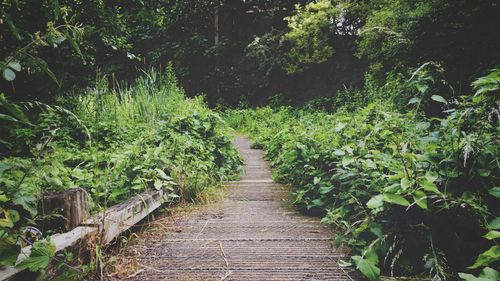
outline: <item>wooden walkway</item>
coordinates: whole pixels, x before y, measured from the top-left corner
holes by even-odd
[[[290,207],[287,188],[272,181],[270,169],[264,160],[262,151],[250,149],[250,141],[243,137],[239,137],[234,141],[245,161],[245,171],[240,181],[229,182],[229,194],[225,200],[184,216],[179,216],[169,220],[159,220],[123,251],[117,262],[134,260],[134,270],[128,275],[110,274],[108,280],[363,280],[357,273],[337,265],[339,259],[349,260],[345,250],[335,249],[331,243],[333,235],[330,227],[320,224],[318,219],[304,216]]]

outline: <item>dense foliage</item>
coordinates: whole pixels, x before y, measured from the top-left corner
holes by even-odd
[[[378,280],[380,275],[428,275],[434,280],[452,280],[461,277],[465,280],[497,280],[500,258],[499,237],[500,219],[499,198],[500,170],[498,137],[499,133],[499,110],[500,70],[496,70],[474,82],[475,95],[449,100],[435,94],[426,102],[441,104],[442,117],[427,117],[421,106],[422,96],[416,95],[403,110],[388,99],[374,99],[366,105],[353,109],[348,107],[340,108],[332,114],[320,111],[262,108],[254,110],[236,110],[227,112],[227,118],[232,126],[253,136],[256,146],[262,146],[275,171],[274,176],[278,180],[292,185],[296,203],[307,210],[321,214],[324,222],[332,224],[342,232],[335,240],[339,243],[346,243],[354,250],[352,260],[359,270],[372,280]],[[383,96],[388,87],[366,89],[365,94],[372,97]],[[482,279],[461,272],[483,270]]]
[[[255,59],[266,75],[276,79],[281,77],[275,73],[284,72],[299,80],[312,74],[322,77],[313,82],[324,84],[331,80],[330,88],[325,88],[318,94],[313,91],[316,85],[300,89],[307,92],[290,95],[291,89],[279,89],[295,100],[303,101],[302,95],[325,96],[334,96],[342,85],[361,86],[361,79],[353,79],[350,75],[362,76],[365,71],[369,71],[378,83],[383,84],[388,73],[408,72],[410,68],[430,61],[443,66],[445,79],[462,95],[470,92],[469,85],[475,74],[497,66],[499,60],[500,36],[496,27],[500,25],[500,21],[497,15],[500,8],[496,2],[491,0],[471,1],[463,0],[455,1],[439,0],[425,1],[403,0],[317,0],[297,7],[291,15],[285,18],[288,26],[277,31],[272,30],[263,35],[258,34],[249,46],[247,55]],[[359,63],[364,65],[363,70],[358,73]]]
[[[178,86],[171,71],[162,76],[153,71],[137,79],[132,86],[121,85],[116,91],[110,90],[104,79],[98,80],[97,85],[71,100],[61,102],[66,108],[38,103],[13,104],[5,99],[2,110],[6,110],[2,123],[0,174],[0,266],[11,265],[16,261],[20,247],[24,244],[26,225],[39,227],[50,214],[44,211],[40,201],[44,194],[61,191],[80,186],[87,190],[91,199],[91,209],[96,212],[146,190],[157,189],[165,190],[164,202],[169,204],[189,200],[203,200],[222,181],[233,175],[241,163],[240,157],[232,145],[224,123],[217,114],[208,109],[201,98],[186,99]],[[28,118],[23,114],[21,106],[31,108],[32,117]],[[42,229],[44,235],[51,233]],[[30,269],[38,270],[41,266]]]
[[[373,281],[384,275],[429,275],[435,280],[498,280],[499,251],[499,170],[498,149],[500,33],[499,3],[493,0],[238,0],[151,0],[147,1],[65,0],[1,0],[0,9],[0,266],[14,263],[28,226],[36,226],[49,216],[38,203],[44,194],[81,186],[90,193],[94,212],[148,189],[166,189],[166,203],[200,199],[220,181],[233,174],[241,160],[230,143],[225,123],[204,104],[224,107],[268,103],[275,109],[228,111],[227,118],[231,125],[252,135],[274,165],[277,179],[293,184],[297,204],[312,212],[322,214],[325,222],[331,223],[344,232],[337,240],[348,244],[354,251],[353,263]],[[34,259],[17,266],[35,271],[46,265],[55,251],[47,241],[33,244]],[[302,109],[279,107],[300,104]]]

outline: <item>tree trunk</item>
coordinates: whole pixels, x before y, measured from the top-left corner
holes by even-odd
[[[219,42],[219,8],[218,5],[215,9],[214,18],[214,43],[216,46]]]

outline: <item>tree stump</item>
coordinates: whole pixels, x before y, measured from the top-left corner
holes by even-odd
[[[44,217],[42,229],[45,231],[49,230],[69,232],[70,231],[81,224],[89,218],[88,197],[87,191],[79,187],[62,192],[45,194],[43,201],[43,205],[41,206]]]

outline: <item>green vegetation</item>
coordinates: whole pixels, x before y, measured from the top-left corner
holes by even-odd
[[[203,200],[220,182],[234,175],[241,163],[240,157],[232,145],[224,123],[217,114],[208,109],[201,98],[187,99],[177,84],[171,71],[164,75],[151,71],[138,78],[132,86],[120,85],[115,92],[110,90],[104,79],[98,80],[97,85],[72,99],[63,101],[65,108],[37,103],[13,104],[4,99],[2,120],[2,158],[0,162],[0,211],[2,215],[0,221],[0,265],[11,265],[16,261],[20,248],[19,237],[23,237],[23,227],[28,226],[38,226],[49,214],[45,213],[39,202],[45,193],[62,191],[76,187],[83,187],[88,191],[91,199],[91,209],[96,212],[146,190],[163,189],[166,193],[163,202],[170,204],[185,201]],[[38,270],[47,265],[48,261],[41,265],[21,263],[18,267]],[[31,107],[29,119],[21,110],[21,106]],[[40,259],[33,258],[32,263]]]
[[[435,280],[456,280],[458,272],[483,269],[482,279],[473,279],[470,274],[460,273],[464,280],[498,280],[498,271],[494,270],[500,260],[498,241],[500,164],[498,137],[499,131],[498,96],[500,88],[500,70],[494,70],[490,74],[475,81],[473,85],[476,94],[447,101],[439,95],[431,95],[428,102],[440,104],[443,111],[440,117],[427,116],[422,109],[422,84],[417,84],[416,94],[403,109],[386,99],[374,98],[365,105],[358,103],[356,110],[346,107],[337,109],[334,113],[314,112],[309,109],[296,110],[288,107],[235,110],[226,112],[228,122],[236,129],[250,134],[255,140],[255,146],[262,146],[274,169],[274,179],[292,185],[296,203],[309,212],[321,214],[325,223],[333,224],[341,233],[336,238],[337,243],[347,243],[353,251],[352,261],[363,274],[372,280],[378,280],[380,275],[428,276]],[[383,96],[388,91],[387,87],[365,89],[364,94],[372,97]]]
[[[94,213],[148,189],[165,189],[167,204],[204,199],[220,182],[234,174],[241,162],[230,142],[226,120],[234,128],[252,136],[274,166],[276,179],[292,184],[297,204],[341,230],[337,243],[346,243],[354,250],[351,262],[373,281],[381,275],[429,276],[434,280],[497,280],[499,272],[499,142],[500,32],[499,4],[494,0],[219,0],[215,1],[163,0],[133,1],[71,0],[2,0],[0,8],[0,267],[13,264],[23,242],[25,226],[36,226],[47,217],[39,203],[44,194],[81,186],[89,192]],[[42,270],[55,253],[48,242],[36,242],[32,259],[17,266],[35,271]],[[225,122],[209,106],[224,109]]]

